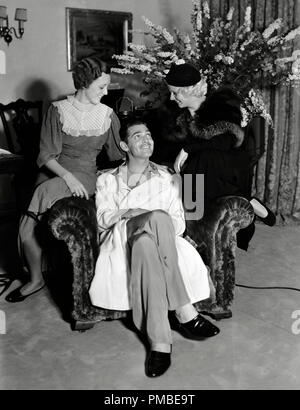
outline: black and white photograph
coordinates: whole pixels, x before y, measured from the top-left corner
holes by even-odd
[[[0,390],[97,390],[99,406],[128,408],[159,407],[199,407],[203,402],[203,391],[299,390],[300,378],[300,0],[0,0]]]

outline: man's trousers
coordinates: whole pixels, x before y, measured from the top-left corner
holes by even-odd
[[[133,320],[137,328],[147,334],[149,341],[151,345],[172,345],[171,330],[168,318],[168,311],[176,309],[190,302],[178,265],[178,257],[175,242],[175,233],[171,218],[166,212],[159,210],[154,210],[132,218],[127,223],[127,234],[131,260],[131,289]]]

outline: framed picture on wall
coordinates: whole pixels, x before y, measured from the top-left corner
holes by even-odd
[[[128,44],[131,40],[132,20],[132,13],[101,10],[74,8],[66,8],[67,44],[67,65],[68,71],[72,70],[73,65],[81,59],[96,53],[100,55],[103,60],[115,66],[117,61],[111,58],[113,54],[122,54],[127,48]]]

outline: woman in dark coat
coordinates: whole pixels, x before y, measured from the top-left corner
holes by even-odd
[[[175,171],[193,175],[204,174],[204,212],[209,208],[216,198],[229,195],[235,195],[242,196],[248,199],[253,207],[255,213],[264,222],[269,225],[275,225],[275,215],[263,204],[258,199],[250,197],[249,187],[251,167],[249,155],[244,146],[244,131],[241,127],[242,116],[240,109],[240,100],[230,87],[223,87],[207,96],[207,85],[206,80],[202,78],[198,70],[189,64],[174,64],[165,78],[171,95],[170,99],[175,101],[182,110],[176,120],[175,133],[179,135],[183,146],[175,161],[174,166]],[[254,223],[252,226],[240,231],[238,237],[238,246],[246,250],[249,242],[254,233]],[[197,186],[194,178],[193,185],[193,197],[195,200]]]

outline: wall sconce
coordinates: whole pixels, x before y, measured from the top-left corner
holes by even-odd
[[[14,33],[15,37],[19,39],[23,37],[24,31],[24,21],[27,21],[27,9],[20,8],[16,8],[15,15],[15,20],[18,21],[18,31],[13,27],[9,27],[9,22],[7,12],[7,7],[5,6],[0,6],[0,37],[4,39],[8,46],[9,45],[13,38],[11,33]]]

